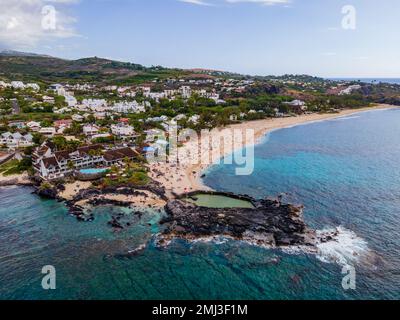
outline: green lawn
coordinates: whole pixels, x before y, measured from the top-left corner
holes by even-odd
[[[0,166],[0,174],[2,174],[4,176],[14,175],[18,174],[22,174],[26,169],[25,167],[21,166],[21,162],[17,160],[14,159],[7,162]]]

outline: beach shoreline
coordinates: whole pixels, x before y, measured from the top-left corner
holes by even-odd
[[[149,165],[151,178],[163,185],[170,196],[183,194],[195,191],[212,191],[209,187],[205,185],[202,178],[206,170],[213,166],[220,163],[221,159],[239,150],[252,145],[257,145],[262,142],[262,138],[274,131],[304,124],[328,120],[370,111],[381,110],[396,108],[397,106],[381,104],[375,106],[356,109],[349,109],[343,110],[337,113],[316,113],[284,118],[273,118],[244,122],[230,125],[224,128],[218,128],[211,130],[211,134],[219,134],[223,130],[243,130],[250,129],[254,130],[254,137],[245,137],[242,145],[234,141],[227,149],[225,145],[222,153],[220,148],[211,148],[210,158],[219,160],[215,163],[191,163],[190,159],[181,158],[180,155],[199,153],[199,157],[203,156],[199,150],[199,142],[191,140],[179,148],[179,162],[167,163],[150,163]]]
[[[230,125],[224,128],[216,128],[211,130],[211,134],[219,134],[222,132],[228,134],[234,130],[242,130],[251,129],[255,132],[253,136],[248,136],[240,137],[240,144],[233,139],[231,144],[225,145],[222,151],[218,143],[211,145],[209,157],[217,161],[203,162],[201,146],[201,141],[190,140],[177,149],[179,161],[155,162],[150,162],[148,165],[150,178],[164,188],[167,199],[171,200],[177,198],[181,195],[196,191],[214,191],[204,184],[203,178],[205,171],[214,165],[221,163],[221,159],[237,151],[249,146],[260,144],[265,136],[273,131],[305,124],[348,116],[363,112],[396,108],[396,106],[382,104],[373,107],[369,107],[358,109],[349,109],[341,111],[337,113],[321,114],[308,114],[295,117],[279,118],[271,118],[244,122]],[[160,208],[166,203],[164,200],[156,199],[155,195],[149,193],[146,197],[125,195],[115,194],[103,195],[104,200],[111,200],[128,202],[139,207],[148,207],[149,205],[156,208]],[[59,198],[65,201],[72,201],[82,190],[86,190],[93,186],[91,182],[77,181],[73,183],[68,183],[64,185],[65,189],[58,194]],[[6,177],[0,176],[0,185],[26,185],[31,184],[26,174]],[[194,161],[193,157],[197,153],[199,162]],[[79,204],[85,204],[85,200]]]

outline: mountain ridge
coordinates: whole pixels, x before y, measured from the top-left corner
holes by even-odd
[[[307,75],[259,76],[251,76],[233,72],[203,68],[189,68],[185,69],[175,68],[168,68],[160,66],[147,67],[143,65],[129,62],[123,62],[95,56],[70,60],[47,55],[9,50],[4,50],[0,52],[0,78],[6,80],[41,81],[45,83],[62,82],[80,82],[85,81],[106,84],[137,84],[162,79],[180,77],[218,77],[263,80],[272,80],[276,79],[285,80],[296,78],[307,81],[319,81],[324,79]]]

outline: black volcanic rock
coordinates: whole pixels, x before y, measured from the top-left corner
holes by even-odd
[[[315,244],[315,232],[307,227],[303,219],[302,207],[298,207],[288,204],[282,204],[277,200],[257,200],[249,198],[255,206],[255,209],[247,208],[212,208],[200,207],[182,200],[173,200],[168,203],[165,208],[168,215],[160,222],[167,227],[161,236],[166,239],[171,239],[176,237],[190,240],[205,237],[226,236],[241,240],[252,242],[262,245],[269,245],[274,247],[298,245],[302,245],[311,246]]]
[[[58,192],[57,188],[53,187],[49,188],[37,188],[35,192],[35,193],[41,197],[51,199],[58,199]]]

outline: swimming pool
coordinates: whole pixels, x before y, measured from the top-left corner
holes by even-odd
[[[98,174],[103,173],[107,171],[107,169],[103,168],[89,168],[87,169],[81,169],[80,172],[82,174],[90,175],[94,174]]]

